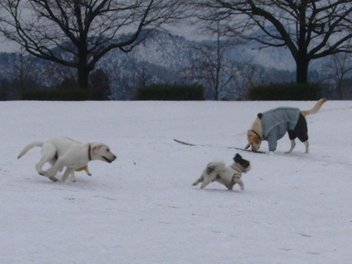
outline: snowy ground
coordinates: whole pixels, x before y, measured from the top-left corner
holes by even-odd
[[[315,102],[116,102],[0,102],[1,141],[0,164],[0,263],[169,263],[251,263],[255,264],[292,263],[350,263],[352,256],[352,180],[351,176],[352,164],[351,154],[352,102],[328,101],[317,115],[308,116],[311,154],[304,154],[304,145],[299,142],[291,156],[283,153],[290,148],[287,135],[281,140],[274,155],[238,152],[252,162],[252,170],[243,176],[245,191],[240,191],[237,185],[232,192],[215,182],[203,190],[190,186],[210,160],[219,158],[230,164],[236,151],[226,146],[245,147],[246,133],[257,113],[281,105],[310,109]],[[101,141],[108,144],[118,157],[111,165],[97,160],[90,163],[91,177],[82,172],[76,173],[77,182],[55,183],[37,174],[34,165],[40,158],[40,148],[33,149],[18,161],[16,157],[24,146],[34,140],[44,140],[56,135],[65,135],[84,142]],[[211,146],[192,147],[174,143],[173,138]],[[265,141],[260,149],[268,150]]]

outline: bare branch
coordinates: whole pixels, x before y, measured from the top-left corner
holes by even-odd
[[[300,74],[307,75],[309,62],[314,59],[321,58],[332,54],[344,52],[352,52],[351,46],[349,41],[352,37],[352,2],[348,0],[302,0],[298,1],[288,0],[234,0],[230,1],[222,0],[198,0],[196,4],[198,8],[198,18],[206,23],[219,20],[234,27],[223,28],[227,35],[240,35],[246,39],[255,41],[261,43],[265,47],[287,47],[295,60],[297,65],[297,82],[307,82],[307,76],[298,77]]]
[[[148,36],[148,33],[164,24],[172,23],[187,16],[191,13],[187,10],[187,0],[170,1],[156,0],[74,0],[70,1],[64,0],[2,0],[0,4],[0,30],[8,39],[16,42],[32,55],[70,67],[78,69],[79,79],[85,79],[84,87],[87,83],[89,72],[93,70],[97,62],[107,53],[113,49],[117,48],[127,52],[131,50]]]

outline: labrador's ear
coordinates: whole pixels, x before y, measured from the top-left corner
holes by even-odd
[[[245,147],[245,149],[248,149],[250,147],[250,143],[248,143]]]
[[[102,147],[102,144],[98,144],[100,143],[96,144],[95,144],[91,147],[92,153],[95,153],[95,151]]]

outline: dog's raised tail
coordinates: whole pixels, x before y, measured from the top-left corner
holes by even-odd
[[[17,157],[17,159],[19,159],[24,155],[31,149],[35,147],[42,147],[44,142],[40,141],[34,141],[29,144],[21,151]]]
[[[301,111],[301,114],[304,116],[306,116],[310,114],[314,114],[318,112],[323,104],[328,100],[324,98],[321,99],[317,101],[317,102],[312,109],[308,110],[305,110]]]

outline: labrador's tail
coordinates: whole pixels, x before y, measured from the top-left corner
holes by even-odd
[[[312,109],[308,110],[305,110],[301,111],[301,114],[304,116],[306,116],[310,114],[314,114],[318,112],[323,104],[328,100],[324,98],[321,99],[317,101],[317,102]]]
[[[21,151],[17,157],[17,159],[21,158],[24,155],[31,149],[35,147],[42,147],[44,143],[45,142],[39,141],[34,141],[29,144]]]

